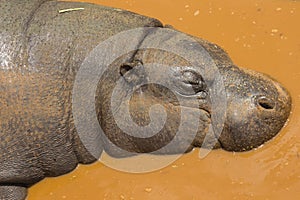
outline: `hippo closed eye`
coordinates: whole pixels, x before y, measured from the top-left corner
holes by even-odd
[[[27,188],[46,177],[57,176],[70,172],[80,163],[87,164],[98,160],[86,149],[90,146],[82,142],[76,126],[72,100],[74,83],[82,64],[87,56],[102,42],[121,32],[144,27],[162,30],[167,30],[158,20],[125,11],[83,3],[72,3],[42,0],[2,0],[0,6],[0,23],[2,28],[0,33],[0,180],[0,199],[9,200],[21,200],[26,198]],[[214,148],[222,148],[229,151],[243,151],[255,148],[274,137],[281,129],[289,116],[291,105],[291,99],[287,91],[276,81],[265,75],[235,66],[225,52],[214,44],[195,37],[195,44],[201,47],[209,56],[221,77],[226,94],[226,101],[223,105],[226,110],[225,124],[219,137],[208,131],[214,123],[212,116],[219,110],[212,105],[215,100],[211,92],[213,81],[200,68],[179,55],[158,49],[138,49],[145,42],[155,43],[162,40],[161,45],[167,44],[169,37],[154,31],[149,35],[139,38],[129,38],[111,46],[117,51],[136,41],[137,50],[121,56],[112,63],[97,84],[95,98],[96,119],[109,140],[98,139],[99,148],[116,157],[128,156],[123,151],[133,154],[143,153],[174,154],[190,151],[193,147]],[[159,130],[158,134],[148,135],[147,131],[140,134],[146,137],[131,137],[117,125],[114,116],[122,116],[123,106],[121,98],[111,99],[112,95],[119,97],[127,97],[131,93],[128,116],[119,122],[126,128],[126,120],[131,120],[139,126],[144,127],[151,123],[151,116],[155,116],[157,122],[166,119],[161,129],[154,126],[147,129],[151,134],[151,128]],[[181,135],[175,135],[183,118],[186,128]],[[187,48],[192,44],[180,38],[176,38],[182,42],[181,48]],[[158,104],[165,109],[165,115],[161,114],[160,110],[151,108]],[[89,124],[88,117],[82,112],[83,119],[82,124]],[[122,81],[119,90],[114,90],[118,80]],[[86,131],[93,134],[94,128],[86,126]],[[156,79],[160,84],[148,82]],[[108,59],[100,55],[97,59]],[[117,109],[111,109],[112,102]],[[85,85],[86,90],[93,86]],[[205,65],[207,70],[213,66]],[[158,67],[153,67],[152,63],[156,63]],[[172,33],[180,33],[174,29]],[[203,146],[206,137],[207,143]],[[170,144],[168,148],[162,148]]]

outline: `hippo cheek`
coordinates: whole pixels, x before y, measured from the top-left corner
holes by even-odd
[[[167,114],[165,124],[163,128],[153,136],[145,139],[142,143],[137,140],[133,141],[132,145],[138,147],[139,152],[159,154],[178,154],[191,151],[194,147],[201,145],[208,131],[210,123],[210,115],[208,111],[204,109],[200,109],[199,107],[191,107],[187,102],[183,101],[183,106],[177,101],[170,101],[171,99],[167,101],[162,101],[162,99],[145,94],[141,96],[135,94],[131,100],[130,110],[132,120],[141,126],[148,126],[151,122],[149,116],[151,106],[159,104],[164,109],[166,114]],[[161,115],[158,110],[157,114],[155,109],[151,109],[152,116],[157,117]],[[210,144],[217,141],[213,138],[208,140]],[[151,144],[151,148],[144,149],[147,143]]]
[[[210,114],[204,109],[199,109],[199,107],[192,107],[185,101],[182,106],[178,101],[175,101],[175,96],[172,98],[159,95],[155,96],[150,92],[139,90],[134,93],[129,103],[129,116],[122,114],[122,119],[117,126],[111,113],[106,113],[107,116],[110,116],[100,123],[110,142],[105,144],[105,151],[110,155],[114,157],[122,157],[130,155],[117,150],[121,149],[132,153],[130,154],[141,153],[166,154],[179,154],[191,151],[195,147],[200,147],[208,131],[210,123]],[[131,121],[141,128],[150,126],[153,128],[143,130],[142,137],[133,133],[130,121]],[[158,126],[155,121],[152,121],[150,115],[164,122],[162,129],[157,129]],[[117,112],[124,113],[122,107],[127,105],[123,104],[119,108]],[[210,144],[217,141],[213,138],[209,138],[208,143]],[[165,114],[165,118],[161,116],[164,109]],[[160,105],[157,110],[154,106]]]
[[[108,106],[102,106],[103,114],[108,117],[104,120],[100,120],[101,125],[109,141],[106,142],[105,151],[115,157],[123,157],[122,152],[119,152],[119,149],[131,153],[129,154],[142,153],[149,153],[160,152],[160,149],[167,145],[174,139],[180,123],[180,115],[181,111],[180,108],[168,102],[177,102],[175,95],[167,91],[163,95],[158,91],[153,95],[151,84],[136,90],[127,102],[122,102],[118,107],[115,114],[111,113],[111,109],[104,109]],[[177,149],[175,148],[166,150],[161,153],[173,153]],[[128,112],[125,111],[129,108]]]

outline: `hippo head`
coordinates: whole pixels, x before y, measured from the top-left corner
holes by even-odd
[[[125,97],[132,88],[133,83],[145,81],[149,70],[145,70],[141,63],[139,63],[136,72],[130,72],[134,70],[128,65],[122,65],[119,70],[113,71],[123,80],[121,89],[114,91],[120,97],[114,100],[118,108],[111,110],[111,106],[112,90],[107,91],[105,99],[101,98],[101,106],[98,106],[99,120],[110,141],[116,146],[124,150],[137,153],[147,153],[156,151],[163,146],[167,145],[171,140],[176,140],[175,145],[164,151],[157,153],[178,153],[189,150],[193,147],[202,145],[204,137],[208,135],[208,128],[211,123],[211,104],[209,98],[209,90],[203,80],[199,71],[190,66],[176,67],[172,66],[158,73],[151,72],[156,77],[170,83],[173,86],[167,87],[154,84],[146,84],[132,92],[128,106],[129,113],[127,117],[122,104],[121,96]],[[257,147],[272,138],[278,133],[285,123],[289,115],[291,107],[291,99],[288,93],[279,83],[267,76],[256,72],[239,68],[234,66],[220,69],[223,76],[227,97],[227,102],[226,117],[222,133],[218,139],[214,144],[215,148],[220,147],[229,151],[244,151]],[[151,106],[158,104],[162,105],[168,117],[164,120],[160,113],[156,113],[155,108],[151,110],[152,116],[166,122],[162,130],[158,127],[157,135],[145,138],[136,138],[128,135],[130,128],[128,126],[126,135],[123,130],[119,128],[115,120],[115,116],[119,113],[123,118],[121,126],[126,127],[130,123],[130,118],[136,123],[141,126],[147,126],[151,121],[149,114]],[[181,109],[186,109],[183,118],[191,118],[199,117],[199,122],[196,135],[191,134],[194,121],[185,123],[192,123],[187,125],[184,136],[175,137],[182,115]],[[110,79],[105,79],[106,87],[101,90],[116,88],[116,80]],[[120,153],[110,145],[106,145],[106,152],[120,157]],[[190,97],[197,97],[199,103],[195,105],[193,101],[190,101]],[[214,136],[210,135],[208,141],[213,142]],[[112,77],[111,74],[105,77]],[[193,90],[188,90],[188,88],[193,88]],[[180,103],[177,98],[181,98]],[[171,87],[173,91],[168,90]],[[151,133],[143,133],[146,135]],[[98,92],[104,94],[105,92]]]
[[[228,66],[221,69],[226,90],[227,98],[227,115],[225,125],[219,141],[223,149],[231,151],[245,151],[257,147],[270,139],[276,135],[284,125],[288,117],[291,110],[291,99],[289,94],[285,88],[275,80],[268,76],[257,72],[236,67],[237,66]]]
[[[227,100],[223,105],[226,109],[226,115],[222,132],[219,138],[209,131],[213,122],[211,112],[218,112],[218,108],[212,108],[210,89],[210,83],[206,83],[201,70],[191,65],[184,59],[161,52],[146,50],[135,53],[135,60],[128,63],[125,58],[121,58],[117,61],[111,64],[110,70],[107,71],[98,85],[97,97],[96,106],[99,122],[108,140],[104,138],[104,149],[108,154],[118,157],[128,156],[121,151],[136,153],[149,153],[170,154],[181,153],[189,151],[194,147],[222,148],[229,151],[245,151],[255,148],[274,137],[284,125],[289,115],[291,108],[291,99],[287,91],[278,83],[268,76],[252,71],[239,68],[233,65],[217,65],[223,80]],[[145,127],[154,121],[158,122],[165,121],[164,126],[154,125],[147,129],[140,129],[140,138],[129,134],[134,128],[130,126],[133,122],[139,126]],[[152,68],[146,64],[155,62],[168,65],[165,67]],[[176,135],[183,119],[185,126],[184,135]],[[165,113],[160,112],[151,106],[159,104],[164,107]],[[160,84],[148,83],[149,79],[157,80]],[[167,148],[161,148],[171,143],[175,142]],[[128,104],[123,103],[128,96]],[[117,123],[116,116],[121,119]]]

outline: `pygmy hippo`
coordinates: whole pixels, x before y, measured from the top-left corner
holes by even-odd
[[[98,83],[94,100],[96,117],[107,139],[99,138],[99,148],[116,157],[126,156],[121,150],[135,154],[142,153],[173,154],[189,151],[195,147],[220,148],[229,151],[246,151],[259,146],[276,135],[284,125],[289,115],[291,107],[291,99],[287,91],[278,82],[266,75],[237,67],[220,47],[202,39],[190,36],[194,39],[194,43],[178,38],[184,48],[183,52],[188,54],[192,45],[199,45],[209,56],[222,79],[225,93],[224,105],[218,104],[213,108],[214,98],[212,94],[213,74],[208,78],[201,67],[196,66],[188,60],[180,56],[162,49],[146,48],[137,48],[145,42],[167,44],[170,38],[156,30],[166,30],[171,28],[164,26],[160,21],[123,10],[85,3],[65,2],[42,0],[1,0],[0,9],[0,23],[1,27],[0,42],[0,190],[0,200],[21,200],[26,198],[27,188],[46,177],[57,176],[70,172],[80,163],[87,164],[98,160],[88,149],[89,145],[83,143],[75,125],[72,99],[74,82],[84,60],[97,45],[120,32],[143,27],[152,29],[151,33],[146,34],[138,40],[129,37],[117,44],[111,44],[116,49],[123,49],[130,43],[135,43],[137,49],[119,57],[108,66]],[[157,110],[150,108],[158,103],[165,109],[166,121],[159,133],[151,137],[138,138],[126,135],[119,125],[126,126],[130,119],[140,126],[146,126],[151,122],[150,109],[153,116],[164,118]],[[221,133],[218,137],[209,131],[214,122],[212,117],[221,107],[226,109],[224,121]],[[129,107],[129,120],[127,115],[118,124],[113,117],[124,113],[124,105],[120,98],[112,100],[112,96],[124,97],[131,93]],[[183,136],[175,136],[180,122],[187,118]],[[172,140],[176,142],[169,148],[159,150]],[[147,83],[150,78],[163,82],[163,84]],[[152,69],[150,63],[157,63],[164,67]],[[191,134],[195,119],[197,123],[195,135]],[[122,80],[121,89],[115,90],[118,80]],[[87,114],[84,110],[79,114],[83,120]],[[205,136],[209,136],[206,143],[202,146]],[[117,109],[111,110],[111,104],[116,105]],[[86,127],[87,131],[92,133],[94,129]],[[213,67],[205,64],[206,70]],[[192,97],[199,102],[190,102]],[[107,59],[100,55],[97,59]],[[199,63],[210,63],[204,60]]]

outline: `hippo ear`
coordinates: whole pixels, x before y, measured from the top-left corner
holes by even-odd
[[[130,84],[137,85],[141,84],[145,81],[146,75],[144,67],[142,61],[138,60],[133,60],[135,61],[123,63],[120,67],[119,71],[121,76],[123,77],[126,82]]]
[[[123,76],[124,77],[126,73],[133,69],[132,65],[129,63],[123,63],[120,67],[120,72],[121,76]]]

